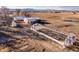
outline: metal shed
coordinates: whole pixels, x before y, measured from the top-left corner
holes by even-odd
[[[12,27],[15,26],[18,24],[22,24],[22,23],[26,25],[30,24],[31,25],[37,20],[41,18],[37,17],[29,17],[21,16],[17,16],[13,18],[15,19],[12,21]],[[15,23],[17,24],[15,25],[14,23]]]

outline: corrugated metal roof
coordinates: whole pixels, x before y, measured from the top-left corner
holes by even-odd
[[[17,16],[13,18],[19,19],[23,19],[27,17],[24,16]]]
[[[33,20],[40,19],[39,17],[29,17],[21,16],[20,16],[13,17],[17,20],[21,20],[19,19],[23,20],[21,19],[25,20],[23,19],[25,18],[29,20]]]

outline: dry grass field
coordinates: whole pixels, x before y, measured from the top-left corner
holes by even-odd
[[[3,36],[5,38],[3,39],[7,42],[2,41],[0,44],[0,51],[2,52],[7,51],[11,52],[12,51],[17,52],[21,51],[19,52],[62,52],[60,51],[64,52],[79,51],[79,48],[75,49],[77,48],[63,48],[59,47],[59,45],[46,38],[41,38],[43,37],[39,35],[38,37],[37,34],[34,33],[27,28],[27,27],[19,29],[15,28],[5,27],[7,26],[1,26],[0,29],[0,36],[1,36],[0,38],[1,40]],[[74,14],[70,12],[53,13],[47,12],[49,13],[30,13],[31,16],[39,17],[44,20],[46,20],[51,23],[48,25],[47,26],[52,29],[56,29],[58,31],[66,33],[70,33],[70,32],[75,34],[77,38],[78,41],[79,39],[79,13]]]
[[[79,13],[74,14],[70,12],[64,12],[60,13],[31,13],[32,16],[37,16],[45,20],[46,20],[51,23],[49,26],[49,27],[54,28],[54,27],[57,28],[58,31],[67,32],[72,32],[76,34],[78,38],[79,36],[78,37],[79,33]],[[69,22],[71,23],[64,21],[66,20],[72,20],[74,22]],[[68,25],[70,26],[67,26]]]

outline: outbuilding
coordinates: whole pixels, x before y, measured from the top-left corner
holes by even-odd
[[[29,17],[21,16],[18,16],[14,17],[14,21],[13,19],[11,26],[14,27],[18,25],[16,24],[19,24],[23,26],[24,25],[30,25],[34,24],[35,21],[41,18],[35,17]]]

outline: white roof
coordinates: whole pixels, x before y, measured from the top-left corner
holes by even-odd
[[[17,16],[13,18],[15,19],[13,20],[24,20],[24,19],[28,20],[32,20],[41,19],[38,17],[29,17],[21,16]]]
[[[24,16],[17,16],[13,18],[17,19],[23,19],[27,17]]]

